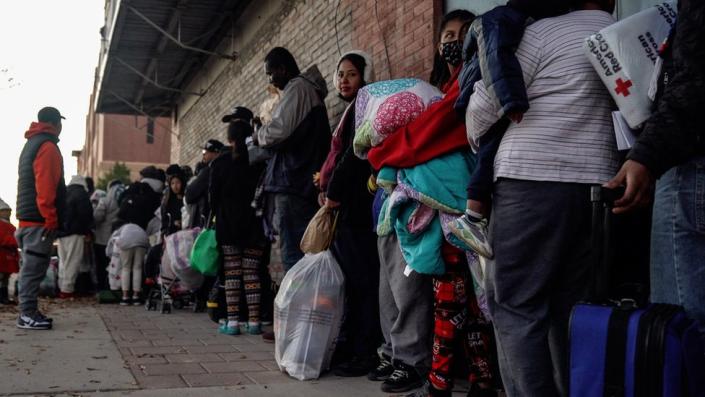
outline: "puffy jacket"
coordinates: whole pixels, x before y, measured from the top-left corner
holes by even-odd
[[[125,188],[123,184],[118,184],[111,187],[108,191],[106,196],[101,198],[93,212],[93,215],[95,223],[95,243],[101,245],[107,245],[113,230],[113,225],[118,219],[119,205],[118,200],[120,193],[124,191]]]
[[[187,185],[184,196],[184,200],[188,207],[189,213],[189,223],[183,226],[186,228],[201,227],[206,227],[206,219],[209,215],[210,211],[208,192],[211,171],[210,167],[204,167]]]
[[[331,132],[325,105],[323,100],[327,94],[326,82],[315,65],[287,84],[282,93],[281,100],[274,111],[272,121],[258,130],[256,134],[260,146],[271,150],[273,157],[269,160],[264,182],[265,192],[293,194],[315,199],[316,191],[311,179],[313,174],[319,170],[328,152],[331,136]]]
[[[696,156],[705,154],[705,126],[700,116],[705,106],[705,3],[701,0],[679,0],[678,20],[672,42],[668,50],[663,54],[664,64],[663,82],[667,82],[657,101],[655,110],[627,157],[643,164],[657,177],[673,167],[683,163]]]
[[[14,235],[16,230],[12,224],[4,220],[0,220],[0,273],[15,273],[19,271],[19,262],[18,245]]]
[[[92,230],[94,222],[93,215],[93,209],[90,201],[90,197],[86,189],[84,184],[72,181],[67,188],[65,214],[64,221],[60,232],[60,236],[78,235],[89,235]]]
[[[460,114],[464,115],[476,82],[483,79],[486,89],[498,100],[502,107],[502,115],[510,111],[526,112],[529,106],[521,67],[514,53],[522,39],[525,27],[529,16],[509,6],[499,6],[475,19],[470,27],[463,46],[463,56],[465,61],[458,79],[460,92],[454,107]]]
[[[155,216],[155,211],[160,207],[161,201],[161,194],[155,188],[165,185],[156,180],[148,178],[144,178],[141,182],[132,183],[125,191],[117,218],[127,223],[134,223],[144,230],[146,230],[149,223]]]
[[[25,135],[27,141],[20,156],[18,171],[18,179],[17,218],[20,222],[19,227],[38,226],[56,230],[61,225],[62,214],[65,203],[66,188],[63,173],[63,161],[61,153],[57,145],[59,141],[58,133],[53,125],[40,122],[33,122]]]

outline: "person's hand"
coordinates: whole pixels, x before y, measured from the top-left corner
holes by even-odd
[[[176,220],[175,222],[174,220],[174,224],[177,228],[181,228],[182,223],[181,220]]]
[[[320,192],[318,195],[317,199],[319,206],[323,207],[325,205],[326,197],[324,192]]]
[[[42,242],[48,240],[52,242],[56,239],[57,235],[57,231],[58,232],[56,228],[49,228],[45,227],[42,232],[41,238]]]
[[[621,186],[625,186],[625,194],[614,203],[613,213],[618,214],[627,212],[639,207],[647,205],[652,200],[654,179],[647,167],[640,163],[632,160],[627,160],[614,178],[603,186],[613,189]]]
[[[325,201],[325,207],[332,209],[336,208],[340,206],[340,202],[337,202],[328,198],[326,198]]]
[[[513,122],[518,124],[519,123],[523,120],[523,112],[514,111],[510,111],[512,112],[507,113],[507,117]]]

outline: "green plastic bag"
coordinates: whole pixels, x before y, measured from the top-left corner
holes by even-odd
[[[206,276],[213,276],[217,275],[220,261],[220,251],[217,243],[215,230],[211,229],[205,229],[199,234],[194,243],[190,257],[191,267]]]

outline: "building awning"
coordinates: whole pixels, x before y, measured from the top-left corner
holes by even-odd
[[[104,42],[98,69],[98,81],[95,107],[97,113],[143,114],[154,116],[169,116],[176,99],[182,95],[203,95],[198,92],[183,92],[184,88],[210,56],[235,57],[233,53],[215,53],[215,49],[232,28],[234,23],[251,0],[107,0],[106,5],[106,25],[103,29]]]

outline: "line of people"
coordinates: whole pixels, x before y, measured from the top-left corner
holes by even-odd
[[[218,276],[207,280],[198,295],[205,298],[212,285],[224,287],[226,312],[217,329],[226,335],[261,334],[263,321],[271,320],[272,308],[267,267],[272,241],[277,238],[285,271],[290,269],[304,256],[298,245],[310,220],[322,205],[339,212],[332,250],[345,276],[345,315],[332,364],[337,376],[366,376],[388,393],[413,393],[409,396],[451,396],[458,354],[465,355],[471,396],[496,396],[501,388],[509,396],[555,396],[568,394],[567,331],[571,306],[589,296],[591,281],[591,185],[626,186],[614,212],[626,211],[648,200],[654,177],[670,169],[656,194],[654,237],[675,240],[685,233],[688,247],[695,252],[705,246],[697,209],[704,194],[676,184],[685,178],[697,188],[702,160],[702,127],[693,124],[695,104],[702,104],[702,89],[697,94],[689,84],[702,88],[704,67],[691,53],[703,54],[702,44],[691,40],[704,9],[686,0],[679,1],[685,16],[672,36],[672,51],[664,55],[668,65],[679,64],[658,102],[658,110],[621,170],[610,116],[615,104],[582,50],[584,39],[613,23],[614,0],[531,1],[513,0],[479,17],[465,10],[450,11],[440,22],[430,83],[445,94],[412,121],[371,149],[364,160],[355,155],[356,102],[359,89],[375,81],[372,57],[361,51],[349,51],[338,59],[332,81],[339,97],[348,105],[332,132],[324,102],[328,87],[316,65],[302,72],[290,51],[273,47],[263,61],[273,95],[257,114],[239,105],[224,117],[228,146],[213,138],[204,145],[203,158],[192,179],[177,165],[163,173],[150,166],[142,172],[142,180],[125,189],[113,183],[94,209],[96,244],[105,245],[119,222],[137,225],[142,234],[125,251],[121,278],[124,303],[130,301],[130,269],[139,274],[150,234],[168,235],[184,228],[213,226],[223,257]],[[56,146],[61,116],[55,109],[41,114],[21,158],[18,242],[23,252],[20,328],[51,328],[51,322],[36,308],[36,285],[42,269],[67,196],[60,174],[42,172],[38,164],[60,164]],[[438,227],[438,248],[430,251],[407,235],[376,232],[383,204],[391,195],[377,185],[380,170],[390,168],[412,172],[442,164],[463,164],[464,169],[439,169],[458,181],[443,187],[468,200],[463,214]],[[685,280],[698,280],[703,268],[687,253],[684,258],[675,248],[652,253],[653,300],[685,305],[687,313],[703,321],[703,294]],[[678,155],[660,155],[653,145],[664,142],[665,126],[679,130]],[[666,230],[666,217],[682,213],[683,223],[696,223],[692,230]],[[429,213],[419,204],[412,217],[395,219],[416,222]],[[141,279],[134,277],[131,299],[140,302]],[[683,192],[692,195],[667,208],[667,201]],[[161,220],[153,234],[154,215],[158,207]],[[428,181],[430,190],[446,180]],[[413,254],[429,260],[421,267]],[[683,258],[687,271],[673,264]],[[458,240],[471,249],[460,250]]]

